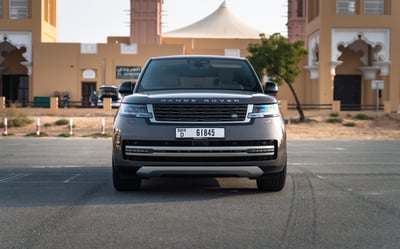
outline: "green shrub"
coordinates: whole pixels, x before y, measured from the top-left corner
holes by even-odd
[[[59,137],[63,137],[67,138],[73,136],[73,133],[72,136],[69,132],[67,133],[68,132],[59,134]]]
[[[331,123],[341,123],[342,121],[343,120],[337,117],[330,117],[332,118],[328,118],[326,121],[326,122]]]
[[[319,122],[315,119],[311,118],[307,118],[306,121],[308,123],[316,123]]]
[[[373,120],[374,118],[369,116],[365,114],[358,114],[353,118],[360,120]]]
[[[2,119],[0,124],[0,128],[4,128],[4,118],[7,118],[7,124],[9,128],[16,127],[23,127],[33,123],[33,120],[29,119],[29,118],[24,112],[17,108],[14,103],[9,109],[8,107],[2,116]]]
[[[357,125],[353,122],[347,122],[343,124],[343,126],[352,127],[356,126]]]
[[[27,117],[15,117],[13,118],[8,118],[8,120],[7,124],[9,128],[16,127],[23,127],[28,125],[34,122],[33,121]],[[0,124],[0,128],[4,128],[4,122],[3,120]]]
[[[39,136],[35,133],[37,132],[32,132],[27,134],[24,136],[33,137],[46,137],[49,135],[45,132],[41,132],[40,131]]]
[[[339,114],[337,113],[332,113],[331,112],[330,117],[339,117]]]
[[[66,125],[69,124],[69,120],[65,119],[59,119],[61,120],[57,120],[54,124],[58,126]]]

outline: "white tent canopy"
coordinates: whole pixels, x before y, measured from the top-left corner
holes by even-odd
[[[262,32],[250,26],[242,21],[236,16],[232,13],[226,5],[225,0],[213,13],[197,22],[182,28],[174,30],[169,32],[163,33],[163,37],[196,38],[228,38],[257,39]]]

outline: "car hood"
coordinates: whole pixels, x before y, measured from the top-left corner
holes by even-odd
[[[199,91],[195,91],[187,92],[189,91],[181,92],[177,91],[173,92],[169,91],[156,91],[158,92],[144,93],[135,93],[124,98],[122,103],[153,104],[163,103],[166,104],[233,104],[237,103],[248,104],[260,104],[277,103],[277,99],[272,96],[267,95],[259,93],[249,92],[228,91],[222,92]]]

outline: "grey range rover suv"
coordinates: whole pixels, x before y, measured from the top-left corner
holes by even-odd
[[[113,183],[116,190],[121,191],[140,189],[142,180],[154,177],[175,176],[245,177],[256,180],[258,189],[264,191],[281,191],[285,185],[287,166],[286,132],[283,118],[275,95],[278,90],[276,83],[268,82],[262,85],[248,60],[243,58],[216,56],[168,56],[148,59],[134,87],[131,83],[120,86],[120,93],[125,95],[114,119],[112,158]]]

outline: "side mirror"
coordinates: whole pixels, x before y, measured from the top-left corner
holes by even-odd
[[[276,96],[276,95],[278,92],[278,86],[275,82],[267,81],[265,84],[264,93],[269,95]]]
[[[132,94],[134,86],[134,83],[130,81],[127,81],[120,83],[119,88],[119,93],[123,96],[127,95]]]

